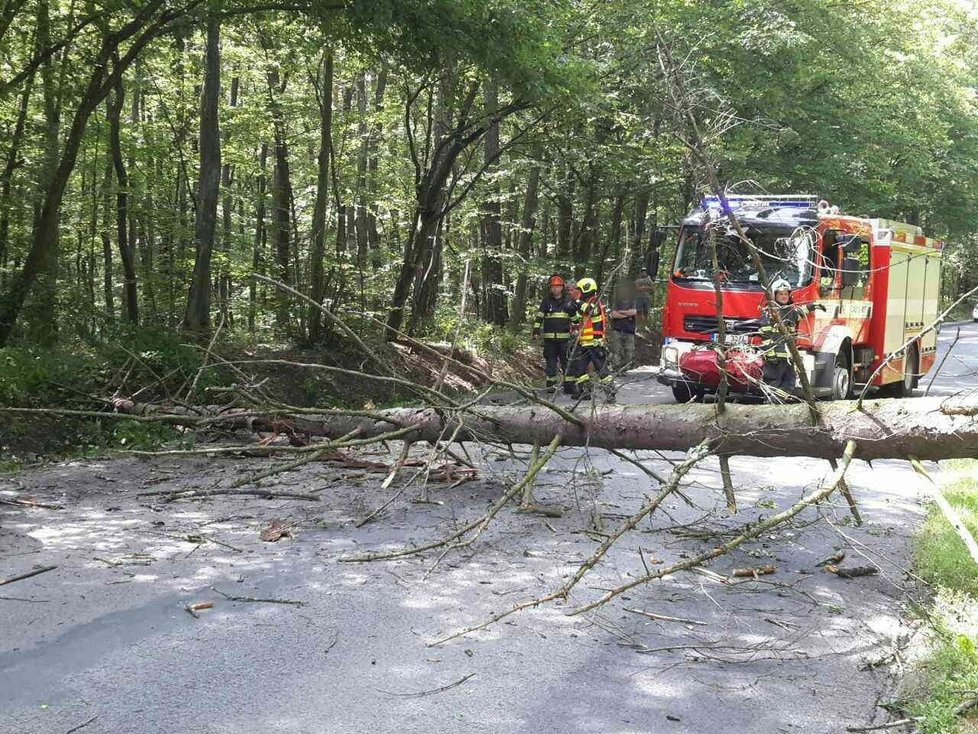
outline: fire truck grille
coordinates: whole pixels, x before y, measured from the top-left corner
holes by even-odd
[[[710,333],[718,331],[717,316],[686,316],[684,319],[684,328],[687,332],[700,333]],[[734,318],[729,317],[724,319],[725,325],[725,330],[729,333],[748,333],[756,330],[756,319]]]

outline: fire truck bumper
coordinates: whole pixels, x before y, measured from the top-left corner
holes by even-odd
[[[683,383],[692,384],[682,373],[678,368],[662,367],[657,376],[657,381],[661,384],[668,386],[672,386]]]

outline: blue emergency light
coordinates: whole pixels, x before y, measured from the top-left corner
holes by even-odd
[[[744,195],[732,194],[725,197],[731,211],[754,209],[773,208],[816,209],[821,197],[806,194],[792,195]],[[716,196],[705,196],[701,202],[701,208],[706,209],[717,209],[722,211],[723,207],[720,198]]]

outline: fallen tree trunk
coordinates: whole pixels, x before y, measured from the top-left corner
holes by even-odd
[[[561,445],[640,450],[684,451],[708,439],[716,453],[765,457],[800,456],[830,459],[840,456],[849,440],[859,441],[859,459],[914,458],[929,460],[978,457],[978,402],[923,398],[919,399],[865,401],[857,411],[854,402],[819,403],[822,425],[812,427],[808,407],[802,404],[787,406],[728,406],[720,416],[710,404],[605,406],[576,412],[581,424],[572,424],[545,406],[474,406],[464,413],[426,408],[402,408],[376,411],[368,415],[257,416],[253,413],[208,415],[206,408],[186,417],[189,423],[270,431],[295,432],[334,438],[356,431],[360,440],[389,433],[394,427],[415,427],[401,440],[434,442],[454,436],[454,441],[484,441],[517,444],[546,443],[559,436]],[[144,415],[174,415],[169,408],[116,400],[118,410]]]

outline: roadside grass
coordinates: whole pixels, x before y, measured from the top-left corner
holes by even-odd
[[[930,649],[921,663],[923,686],[907,708],[911,716],[920,717],[919,731],[923,734],[978,734],[978,708],[963,715],[957,712],[960,706],[978,698],[978,569],[963,543],[935,504],[914,541],[915,568],[918,575],[934,587],[936,594],[928,616],[931,635]],[[951,505],[956,509],[965,525],[973,534],[978,535],[978,460],[959,460],[945,463],[942,468],[947,476],[940,489]]]

